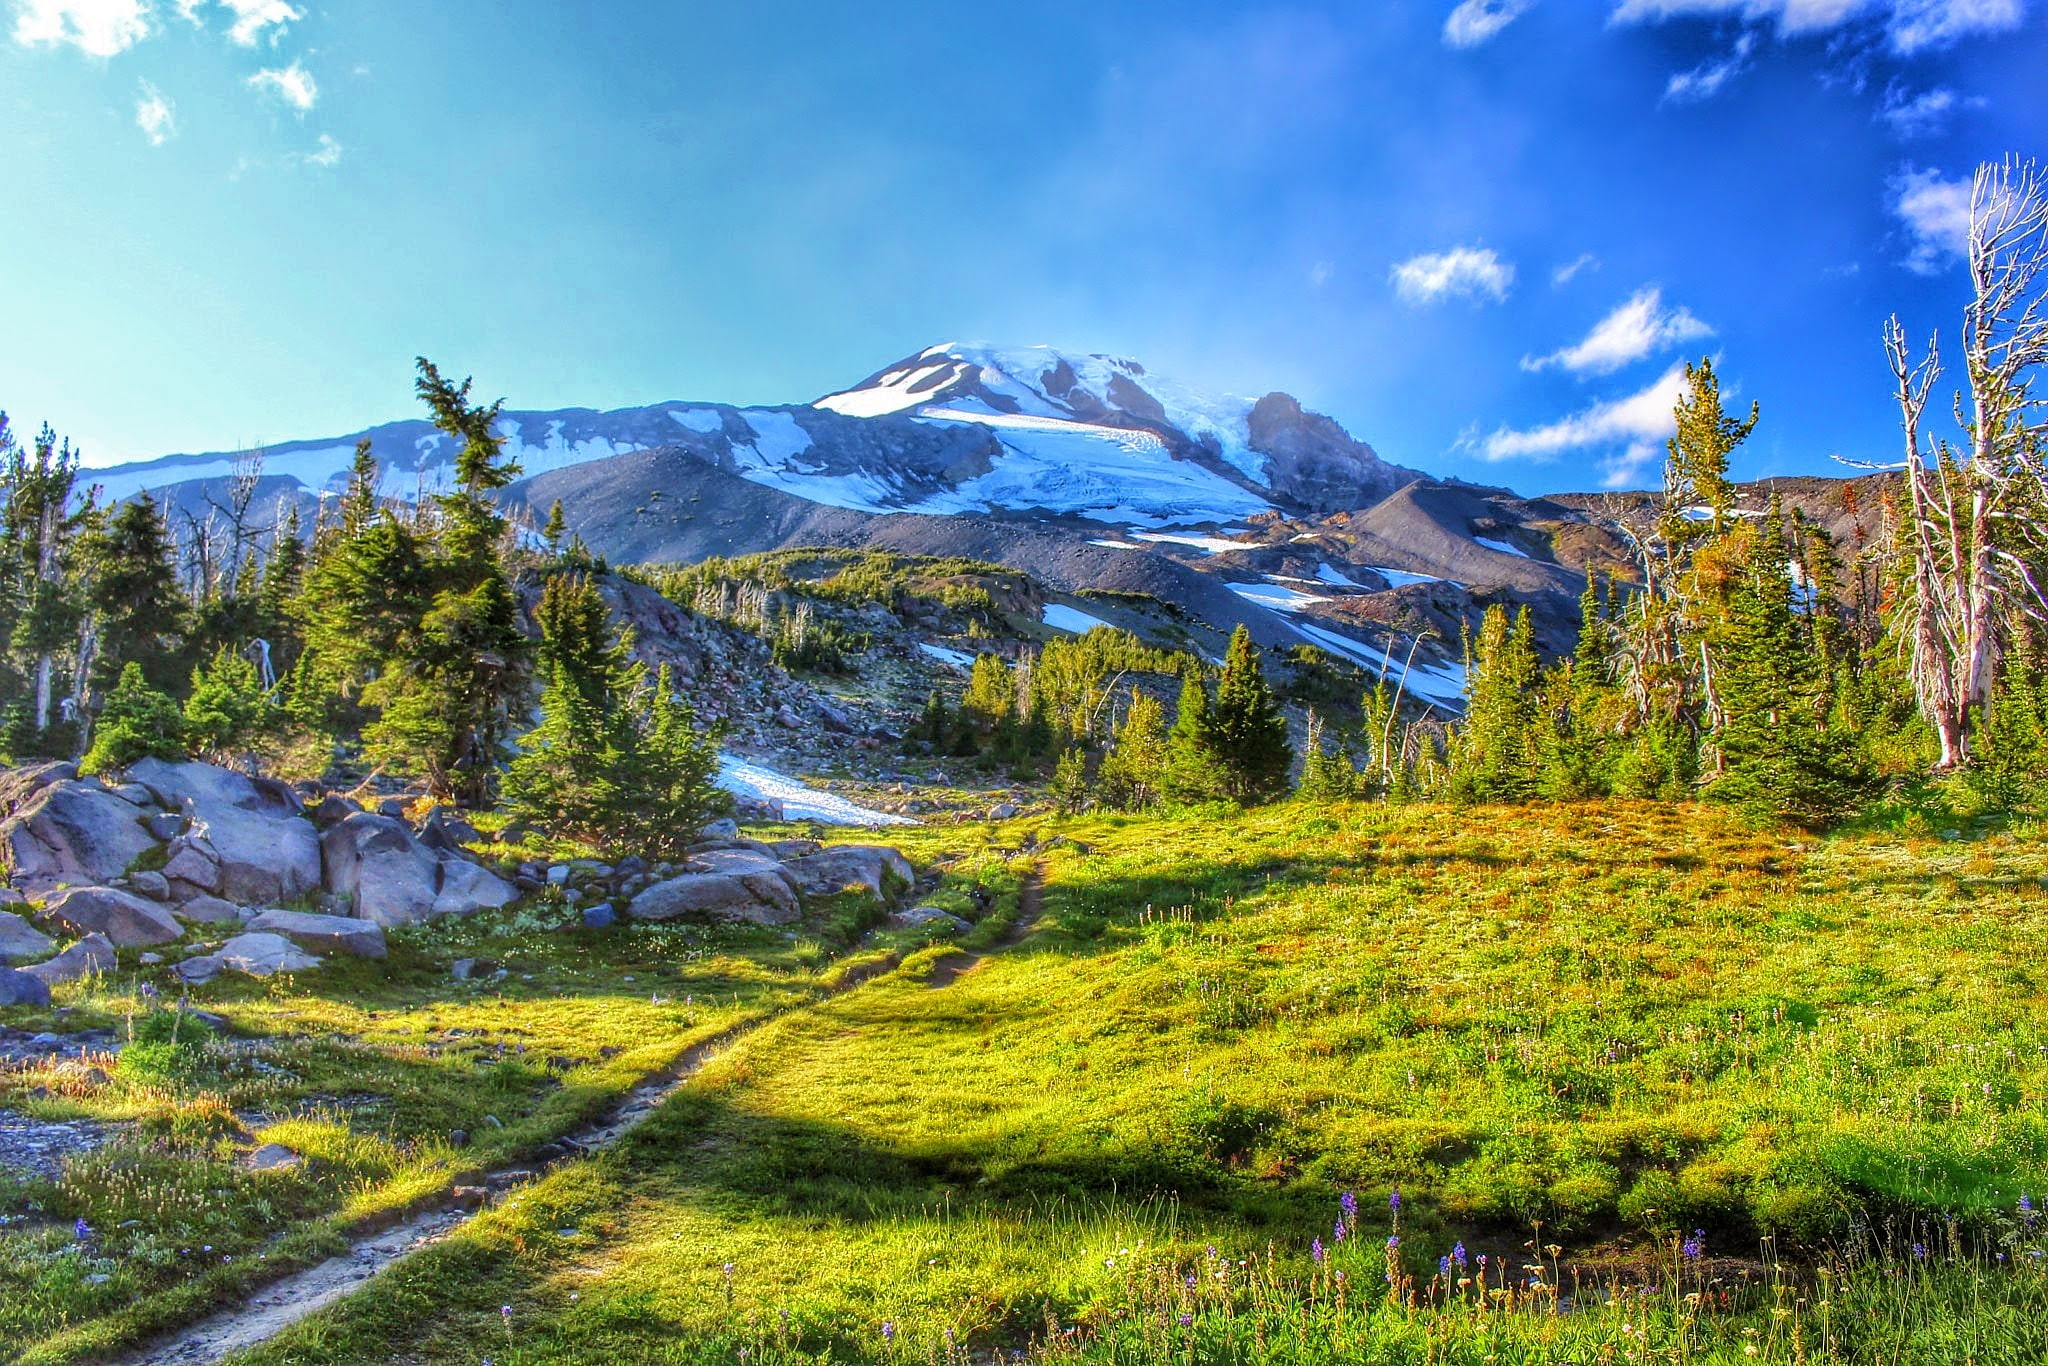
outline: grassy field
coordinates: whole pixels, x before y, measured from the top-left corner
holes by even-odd
[[[1945,841],[1853,834],[1815,843],[1751,831],[1708,809],[1607,804],[1512,811],[1279,807],[1242,816],[926,829],[902,835],[917,860],[955,868],[954,904],[984,916],[976,941],[996,942],[1028,870],[1044,878],[1044,917],[1029,936],[956,975],[938,949],[857,990],[778,1015],[611,1152],[565,1166],[354,1298],[259,1349],[256,1362],[986,1360],[995,1352],[1096,1361],[2037,1361],[2048,1358],[2048,1292],[2032,1205],[2048,1187],[2048,1046],[2038,946],[2048,925],[2048,857],[2033,830]]]

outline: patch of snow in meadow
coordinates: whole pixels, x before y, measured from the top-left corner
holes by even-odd
[[[1043,609],[1042,620],[1044,624],[1058,630],[1080,634],[1099,627],[1108,627],[1109,623],[1072,607],[1062,604],[1046,604]]]
[[[720,754],[717,786],[736,795],[762,801],[780,801],[786,819],[815,821],[827,825],[860,826],[911,825],[919,823],[907,817],[865,808],[834,794],[809,787],[800,781],[730,754]]]
[[[1311,605],[1330,601],[1329,597],[1306,594],[1278,584],[1247,584],[1231,583],[1226,586],[1234,593],[1261,606],[1284,612],[1298,612]]]
[[[973,656],[961,651],[931,643],[920,642],[917,648],[928,656],[941,662],[962,669],[971,669],[975,661]]]
[[[1477,544],[1494,551],[1522,558],[1532,558],[1527,552],[1509,543],[1495,539],[1474,536],[1473,540]]]
[[[1421,583],[1438,583],[1447,581],[1435,576],[1407,572],[1380,566],[1366,566],[1370,570],[1386,579],[1390,587],[1396,588]]]
[[[1363,587],[1326,563],[1319,563],[1316,576],[1318,582],[1331,586],[1358,589]]]
[[[1244,550],[1250,548],[1243,543],[1201,533],[1166,533],[1133,531],[1132,535],[1134,539],[1151,542],[1178,544],[1201,550],[1211,554]]]

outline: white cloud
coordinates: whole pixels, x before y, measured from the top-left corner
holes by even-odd
[[[1561,288],[1582,272],[1589,269],[1597,271],[1600,267],[1600,261],[1593,253],[1587,252],[1570,261],[1554,268],[1551,273],[1551,281],[1554,288]]]
[[[1676,18],[1734,16],[1753,21],[1775,20],[1779,35],[1789,37],[1832,31],[1859,20],[1882,20],[1892,49],[1901,56],[1947,45],[1969,35],[2008,31],[2024,23],[2026,0],[1619,0],[1610,14],[1612,23],[1654,23]]]
[[[238,46],[253,47],[266,28],[276,26],[277,32],[270,36],[273,44],[283,36],[284,26],[304,18],[304,12],[281,0],[220,0],[221,5],[234,13],[234,19],[228,30],[229,39]]]
[[[90,56],[110,58],[150,36],[152,31],[146,0],[20,0],[13,36],[22,47],[71,45]]]
[[[1571,452],[1601,452],[1603,480],[1611,488],[1631,483],[1658,453],[1662,443],[1675,433],[1674,408],[1688,390],[1683,364],[1674,365],[1646,388],[1623,398],[1598,402],[1580,412],[1541,427],[1523,430],[1502,427],[1474,444],[1480,457],[1490,462],[1513,460],[1550,461]]]
[[[302,113],[310,110],[318,99],[318,89],[314,78],[296,61],[289,66],[279,69],[262,69],[249,78],[247,83],[252,89],[270,91]]]
[[[306,154],[301,158],[306,164],[323,167],[334,167],[342,158],[343,149],[340,143],[329,134],[323,133],[318,136],[316,150]]]
[[[1688,71],[1674,74],[1668,80],[1664,96],[1665,101],[1677,103],[1694,103],[1711,99],[1729,82],[1745,70],[1755,45],[1754,33],[1744,32],[1737,40],[1733,50],[1725,59],[1707,61]]]
[[[1462,0],[1448,16],[1443,29],[1443,41],[1451,47],[1468,48],[1484,44],[1533,6],[1536,0]]]
[[[1918,274],[1937,274],[1943,266],[1966,255],[1973,185],[1970,179],[1948,181],[1937,170],[1917,170],[1907,167],[1892,179],[1893,209],[1913,237],[1912,249],[1903,264]]]
[[[1336,264],[1328,260],[1317,260],[1309,271],[1309,281],[1312,286],[1319,289],[1326,285],[1336,275]]]
[[[1546,356],[1522,359],[1524,370],[1537,371],[1555,364],[1581,376],[1607,374],[1680,343],[1713,335],[1713,329],[1683,307],[1664,309],[1660,289],[1651,286],[1638,291],[1594,326],[1582,341]]]
[[[1982,99],[1966,100],[1951,88],[1938,86],[1909,97],[1902,85],[1895,83],[1887,91],[1885,103],[1879,116],[1901,140],[1908,140],[1940,133],[1953,113],[1962,108],[1982,105]]]
[[[1515,268],[1490,248],[1460,246],[1441,253],[1424,253],[1394,265],[1389,272],[1397,296],[1410,305],[1432,304],[1453,296],[1504,301],[1514,281]]]
[[[135,122],[151,146],[161,146],[176,134],[175,105],[147,80],[140,82],[140,93],[136,105]]]

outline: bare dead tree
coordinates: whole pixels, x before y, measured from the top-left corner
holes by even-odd
[[[224,502],[208,494],[206,500],[210,508],[221,516],[226,526],[228,560],[225,573],[231,591],[239,591],[240,587],[236,580],[243,568],[252,536],[249,523],[252,504],[261,479],[265,460],[265,452],[258,446],[235,455],[225,486],[226,498]]]
[[[1973,181],[1966,259],[1972,289],[1961,328],[1965,386],[1952,403],[1961,441],[1929,440],[1923,432],[1929,400],[1942,371],[1937,333],[1916,361],[1896,314],[1885,325],[1885,344],[1905,439],[1903,469],[1906,500],[1899,550],[1912,558],[1901,610],[1916,702],[1938,737],[1938,772],[1968,763],[1971,715],[1987,706],[2012,612],[2048,606],[2036,568],[2048,541],[2040,516],[2048,486],[2041,399],[2032,388],[2048,355],[2048,176],[2035,162],[2012,159],[1979,167]]]

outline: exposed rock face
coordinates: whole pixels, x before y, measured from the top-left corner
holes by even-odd
[[[651,886],[635,897],[626,910],[629,917],[636,920],[698,919],[772,926],[794,923],[802,912],[797,896],[783,880],[765,877],[741,878],[712,873],[685,874]]]
[[[51,1000],[49,986],[36,976],[10,968],[0,967],[0,1007],[13,1006],[48,1006]]]
[[[433,915],[469,914],[481,909],[497,909],[517,898],[517,888],[491,871],[461,856],[445,855],[438,861],[439,885],[431,910]]]
[[[796,903],[797,881],[772,855],[747,848],[731,848],[706,851],[692,856],[689,863],[692,871],[728,877],[740,882],[761,901],[776,905]]]
[[[0,911],[0,965],[34,961],[48,956],[55,946],[51,938],[37,930],[19,915]]]
[[[100,886],[71,889],[49,902],[44,911],[45,918],[76,934],[103,934],[115,947],[140,947],[170,943],[182,937],[183,930],[164,907],[121,891]]]
[[[307,950],[378,959],[386,958],[387,950],[384,928],[375,922],[358,918],[270,909],[259,913],[247,923],[251,933],[271,933],[281,935]]]
[[[831,848],[791,860],[782,866],[795,880],[798,890],[806,896],[825,896],[854,891],[864,892],[878,900],[884,900],[910,887],[916,878],[912,867],[899,851],[883,846],[848,845]]]
[[[403,822],[389,817],[360,812],[351,814],[320,836],[327,890],[348,900],[353,915],[390,927],[413,923],[432,916],[439,887],[439,864],[432,852],[419,845]]]
[[[94,933],[87,935],[53,958],[20,971],[50,986],[77,980],[95,974],[112,972],[116,966],[115,946],[103,935]]]
[[[33,771],[50,780],[36,787],[0,826],[0,857],[11,869],[15,886],[32,895],[44,895],[62,885],[101,884],[122,876],[141,855],[157,845],[142,825],[138,808],[94,783],[75,779],[68,765],[49,765]]]
[[[197,762],[173,764],[148,758],[130,766],[129,778],[150,790],[165,807],[183,811],[191,820],[194,847],[210,851],[219,865],[218,885],[205,889],[246,905],[293,900],[316,890],[321,884],[322,861],[318,837],[291,788],[275,781],[251,778],[214,765]],[[166,867],[167,877],[182,876]]]
[[[1326,512],[1365,507],[1420,476],[1416,472],[1389,465],[1366,443],[1354,439],[1330,417],[1303,410],[1296,398],[1276,391],[1256,402],[1247,418],[1250,448],[1268,457],[1268,482],[1274,490],[1313,510]]]
[[[953,932],[963,933],[971,928],[968,922],[940,908],[931,906],[917,906],[890,915],[886,923],[892,928],[920,928],[933,925],[937,925]]]
[[[188,959],[176,965],[175,971],[189,982],[209,981],[225,969],[260,978],[318,967],[323,960],[301,950],[289,940],[276,933],[256,932],[242,934],[227,941],[213,954]]]

